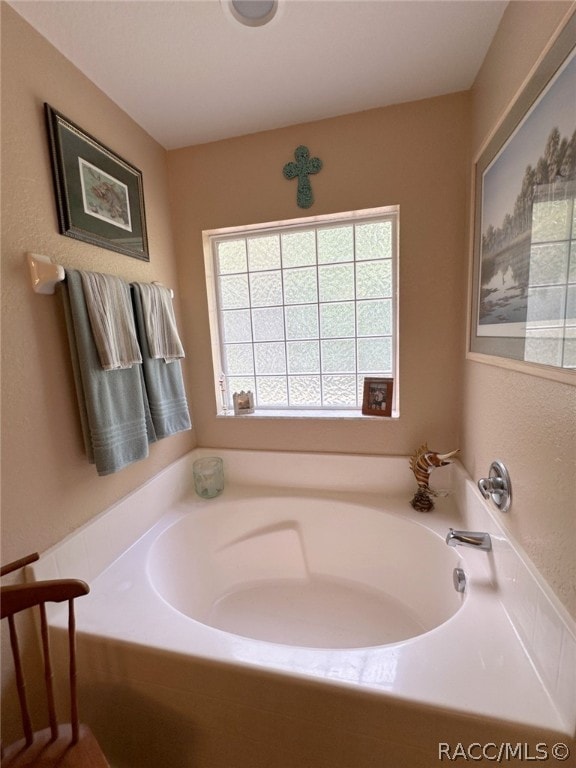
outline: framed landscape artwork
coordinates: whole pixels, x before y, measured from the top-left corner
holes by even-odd
[[[470,325],[470,353],[514,360],[534,367],[543,366],[565,369],[564,375],[576,366],[576,17],[572,17],[503,121],[476,164],[473,280]]]

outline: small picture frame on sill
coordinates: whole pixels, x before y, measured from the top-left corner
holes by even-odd
[[[362,411],[362,415],[381,416],[391,417],[392,412],[394,378],[367,377],[364,380]]]
[[[248,392],[242,391],[239,393],[233,393],[234,414],[237,416],[242,415],[254,414],[254,404],[253,393],[249,391]]]

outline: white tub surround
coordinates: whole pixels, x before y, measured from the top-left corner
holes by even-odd
[[[162,754],[170,754],[170,768],[285,767],[380,768],[388,762],[426,768],[438,762],[438,742],[572,742],[576,729],[576,635],[574,624],[516,546],[508,539],[494,514],[458,463],[435,471],[431,484],[454,491],[437,499],[433,513],[417,513],[409,505],[415,486],[406,458],[201,450],[177,462],[152,481],[44,555],[32,568],[35,578],[80,577],[91,583],[91,594],[77,605],[84,712],[120,765],[148,768]],[[395,557],[402,575],[397,594],[403,601],[418,583],[441,608],[419,635],[386,644],[359,646],[358,636],[347,637],[348,647],[312,647],[253,639],[209,626],[210,606],[201,602],[197,588],[190,586],[191,603],[172,575],[179,569],[192,582],[206,578],[206,593],[214,589],[214,572],[207,573],[214,544],[239,543],[256,546],[249,531],[287,532],[289,540],[268,539],[268,567],[293,568],[309,555],[311,571],[333,574],[339,560],[343,578],[357,581],[358,570],[372,574],[381,548],[383,564]],[[200,455],[222,455],[225,465],[226,489],[218,499],[203,500],[193,494],[192,461]],[[444,545],[449,527],[490,532],[493,546],[491,553]],[[234,588],[233,570],[254,560],[236,549],[218,594]],[[453,591],[451,570],[458,564],[468,576],[465,598]],[[128,746],[114,723],[141,731]],[[58,639],[59,611],[51,619]],[[326,528],[324,552],[319,519]],[[190,568],[185,565],[189,535]]]

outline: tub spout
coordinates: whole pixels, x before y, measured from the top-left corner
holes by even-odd
[[[446,538],[446,543],[450,546],[454,547],[459,546],[466,546],[488,551],[492,548],[490,535],[485,532],[475,532],[455,530],[450,528]]]

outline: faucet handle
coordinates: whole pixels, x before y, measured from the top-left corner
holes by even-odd
[[[507,470],[503,463],[499,461],[494,461],[491,465],[488,477],[478,480],[478,487],[484,498],[491,499],[501,512],[507,512],[510,508],[512,497],[511,481]]]

